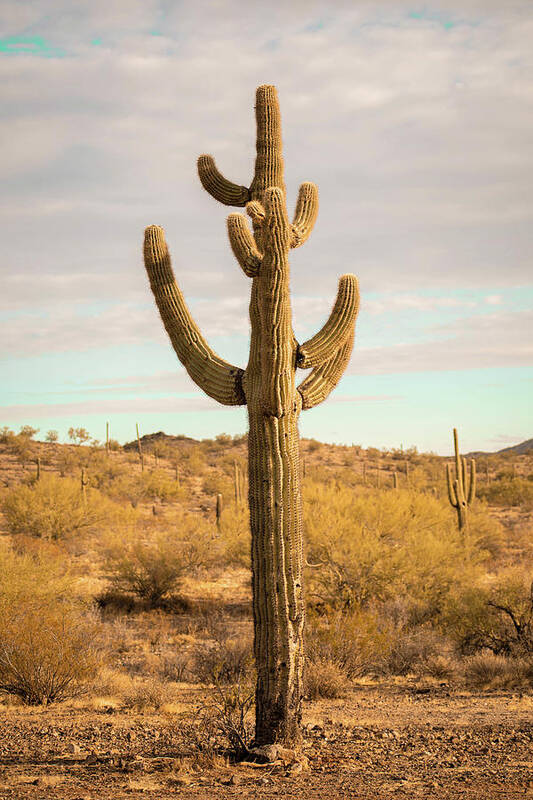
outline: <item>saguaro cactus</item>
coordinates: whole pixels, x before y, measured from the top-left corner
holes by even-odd
[[[475,496],[476,486],[476,464],[474,459],[470,459],[470,474],[468,479],[466,458],[460,455],[458,441],[457,429],[453,428],[455,456],[455,472],[456,476],[453,480],[450,463],[446,465],[446,472],[449,503],[457,510],[458,524],[459,530],[463,530],[466,526],[468,508],[472,502]]]
[[[255,109],[257,129],[255,172],[249,188],[231,183],[219,172],[211,155],[201,155],[198,161],[199,177],[205,189],[222,204],[245,207],[253,226],[253,235],[244,215],[233,213],[228,217],[228,232],[232,250],[245,275],[252,279],[250,310],[251,341],[248,365],[244,370],[221,359],[208,345],[191,316],[174,277],[162,227],[152,226],[146,229],[144,250],[145,264],[158,308],[174,349],[190,376],[207,394],[225,405],[247,405],[249,420],[249,500],[252,542],[252,574],[255,658],[257,667],[255,744],[282,742],[288,744],[299,740],[302,696],[304,607],[302,579],[303,556],[298,421],[299,412],[321,403],[338,383],[351,355],[359,297],[357,279],[352,275],[341,276],[336,302],[329,318],[320,332],[301,345],[296,340],[292,329],[289,287],[289,249],[304,244],[311,232],[318,212],[318,191],[314,183],[301,184],[292,224],[288,219],[283,171],[280,114],[276,90],[272,85],[257,88]],[[312,369],[306,378],[296,386],[296,367]]]

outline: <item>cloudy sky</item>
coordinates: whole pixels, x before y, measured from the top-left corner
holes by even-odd
[[[533,294],[532,243],[533,11],[529,0],[466,0],[366,2],[298,0],[244,3],[239,0],[3,0],[0,18],[0,68],[4,136],[0,154],[3,181],[0,316],[0,425],[57,428],[63,438],[71,425],[86,427],[97,439],[104,436],[106,419],[119,441],[132,439],[137,421],[143,433],[157,430],[203,437],[246,430],[245,410],[219,407],[190,382],[169,345],[150,294],[142,262],[142,235],[148,223],[165,226],[177,276],[192,310],[213,348],[230,361],[246,365],[249,284],[234,260],[226,238],[225,221],[228,211],[203,191],[196,174],[197,155],[212,152],[223,172],[237,183],[250,183],[254,156],[254,94],[257,84],[274,83],[278,88],[283,118],[288,203],[294,203],[299,182],[310,179],[320,186],[320,214],[307,245],[291,253],[294,324],[298,339],[309,338],[323,323],[333,303],[338,276],[349,271],[359,275],[362,297],[354,354],[343,381],[325,404],[301,415],[302,434],[327,441],[450,452],[450,427],[458,426],[464,449],[494,449],[532,437]]]

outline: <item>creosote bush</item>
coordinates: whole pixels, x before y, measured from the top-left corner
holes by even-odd
[[[324,485],[308,482],[304,494],[307,525],[308,561],[316,566],[309,570],[309,597],[311,603],[324,609],[354,609],[389,600],[399,596],[405,598],[418,622],[435,618],[444,597],[455,584],[469,584],[486,554],[480,545],[473,518],[468,537],[462,537],[456,529],[453,517],[444,501],[425,494],[405,490],[393,491],[361,489],[356,492],[334,484]],[[483,542],[487,540],[487,531],[483,529]]]
[[[505,475],[502,478],[492,482],[490,485],[481,487],[479,491],[479,496],[484,498],[491,504],[503,506],[519,506],[527,510],[533,509],[533,481],[519,477],[513,477]]]
[[[4,546],[0,551],[0,692],[17,697],[25,704],[45,704],[76,696],[84,691],[88,681],[95,677],[101,657],[96,643],[98,628],[95,622],[72,597],[72,584],[54,562],[27,555],[18,555]]]
[[[133,513],[123,509],[102,496],[97,490],[88,490],[85,494],[81,491],[80,482],[72,479],[60,478],[51,474],[43,474],[40,480],[30,485],[19,485],[7,492],[3,499],[2,508],[11,534],[22,534],[54,540],[85,531],[93,531],[117,522],[131,523]]]
[[[112,590],[134,594],[152,607],[160,605],[164,598],[176,591],[185,575],[190,575],[216,558],[216,545],[212,540],[211,532],[203,519],[199,519],[192,515],[182,514],[172,523],[172,529],[150,531],[149,525],[144,531],[138,531],[128,536],[121,536],[104,544],[104,575],[109,580]]]
[[[314,661],[307,660],[304,675],[304,691],[306,696],[311,700],[316,700],[322,698],[337,698],[345,695],[348,683],[348,680],[346,675],[335,662],[327,659],[319,659]]]
[[[468,655],[485,650],[501,656],[533,657],[533,574],[522,568],[511,568],[494,577],[481,576],[476,583],[465,586],[458,586],[447,598],[442,617],[442,628],[453,638],[460,653]]]

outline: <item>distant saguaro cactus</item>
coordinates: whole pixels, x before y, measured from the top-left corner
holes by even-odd
[[[459,530],[463,530],[466,526],[468,508],[472,502],[475,496],[476,486],[476,464],[474,459],[470,460],[469,480],[468,478],[466,458],[460,455],[458,441],[457,429],[453,428],[455,456],[455,471],[456,477],[452,480],[452,473],[450,464],[446,464],[446,472],[449,503],[457,510],[458,524]]]
[[[289,249],[303,244],[311,233],[318,211],[318,189],[312,182],[301,185],[292,224],[287,217],[280,115],[276,89],[267,85],[257,88],[255,109],[257,128],[255,173],[249,188],[231,183],[219,172],[211,155],[201,155],[198,161],[199,177],[205,189],[222,204],[245,207],[253,226],[253,235],[244,215],[232,213],[228,218],[228,232],[232,250],[245,275],[252,279],[250,310],[251,342],[248,365],[245,370],[225,362],[209,346],[191,316],[173,273],[162,227],[151,226],[146,229],[144,250],[145,264],[158,308],[174,349],[192,379],[212,398],[226,405],[247,405],[249,420],[249,500],[252,541],[252,574],[255,660],[257,668],[255,741],[258,745],[276,742],[289,744],[299,740],[302,702],[304,606],[302,579],[303,556],[298,421],[300,410],[311,408],[323,401],[337,384],[348,363],[352,351],[359,296],[357,279],[352,275],[342,275],[334,308],[321,331],[301,345],[297,342],[292,329],[289,287]],[[295,377],[297,367],[312,370],[297,387]]]

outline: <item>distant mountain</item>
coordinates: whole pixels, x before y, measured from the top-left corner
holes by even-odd
[[[479,451],[473,452],[467,454],[468,457],[475,457],[491,455],[500,455],[510,453],[517,455],[525,454],[529,451],[533,451],[533,437],[532,439],[526,440],[516,445],[504,448],[494,452]]]

